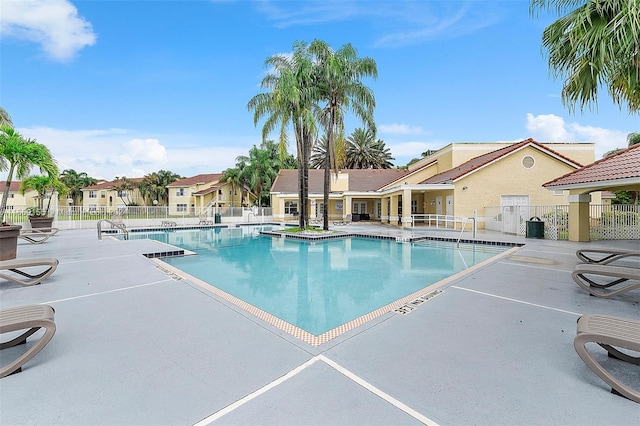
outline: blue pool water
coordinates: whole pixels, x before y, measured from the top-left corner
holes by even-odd
[[[509,247],[462,244],[457,249],[455,243],[436,242],[399,243],[394,240],[362,238],[333,239],[311,242],[259,235],[260,227],[240,227],[197,230],[160,231],[139,235],[132,233],[130,238],[151,238],[193,251],[199,255],[162,259],[167,263],[310,333],[318,335],[386,305],[505,251]]]

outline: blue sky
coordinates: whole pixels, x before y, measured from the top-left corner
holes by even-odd
[[[267,71],[263,61],[271,55],[290,53],[294,41],[322,39],[335,49],[350,42],[362,57],[369,56],[377,62],[378,78],[363,80],[375,93],[378,134],[395,158],[394,165],[403,165],[427,149],[437,149],[453,142],[517,141],[531,137],[541,142],[596,142],[596,158],[611,149],[625,146],[627,133],[640,130],[640,118],[613,104],[603,89],[596,109],[572,113],[560,102],[561,81],[553,80],[540,47],[542,30],[557,17],[553,15],[529,16],[529,1],[368,1],[358,0],[256,1],[0,0],[0,105],[10,113],[19,132],[49,146],[62,169],[73,169],[97,178],[112,179],[116,176],[139,177],[164,168],[185,176],[220,172],[235,165],[235,158],[261,142],[261,121],[256,128],[246,103],[260,91],[259,83]],[[360,125],[354,118],[347,119],[346,134]]]

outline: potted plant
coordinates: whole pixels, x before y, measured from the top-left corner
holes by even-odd
[[[68,192],[66,186],[59,180],[57,176],[49,175],[34,175],[22,180],[20,190],[24,193],[29,190],[33,190],[37,192],[36,200],[37,206],[27,208],[32,229],[40,229],[44,231],[50,231],[52,226],[53,218],[49,216],[49,211],[52,197],[57,193],[61,196],[65,196]],[[45,208],[45,198],[48,198],[48,200]]]
[[[5,222],[5,213],[11,185],[14,175],[21,180],[27,176],[32,167],[37,166],[41,171],[46,173],[50,176],[58,176],[58,168],[48,148],[32,139],[26,139],[11,127],[5,125],[0,127],[0,169],[8,171],[0,207],[0,260],[8,260],[16,257],[17,247],[17,239],[20,233],[21,226]]]

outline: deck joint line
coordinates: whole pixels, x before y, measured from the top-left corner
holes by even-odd
[[[583,314],[570,311],[551,307],[543,305],[512,298],[497,295],[476,290],[466,288],[457,286],[451,286],[449,287],[465,291],[483,295],[504,300],[536,307],[559,312],[573,315],[577,316],[581,316]]]

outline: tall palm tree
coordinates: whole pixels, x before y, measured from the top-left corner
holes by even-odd
[[[97,179],[88,176],[87,172],[77,172],[73,169],[66,169],[62,171],[59,179],[68,189],[68,195],[73,201],[75,205],[82,205],[82,188],[97,184]]]
[[[373,111],[375,107],[375,100],[372,90],[362,83],[361,78],[368,77],[377,78],[377,67],[375,61],[369,57],[359,58],[356,50],[349,42],[334,52],[324,41],[314,40],[309,47],[309,53],[313,55],[316,83],[320,89],[318,100],[321,104],[321,120],[327,136],[324,181],[324,196],[323,229],[328,230],[328,211],[330,184],[330,168],[337,169],[338,150],[335,142],[341,140],[344,129],[344,119],[346,111],[350,110],[370,128],[375,131],[375,124],[373,118]]]
[[[262,131],[263,141],[275,128],[279,128],[279,150],[281,157],[285,157],[287,153],[288,139],[287,132],[290,125],[292,127],[296,143],[298,165],[299,221],[299,228],[304,229],[308,220],[308,211],[307,207],[308,193],[308,162],[310,154],[311,141],[316,132],[315,120],[312,111],[317,89],[313,82],[313,66],[305,42],[295,42],[293,46],[293,56],[275,55],[266,59],[265,65],[273,69],[262,80],[261,87],[269,91],[257,94],[248,102],[248,109],[254,111],[254,124],[266,116]]]
[[[0,107],[0,126],[2,126],[13,127],[13,123],[11,118],[9,114],[4,108]]]
[[[365,169],[369,168],[390,169],[394,167],[390,160],[394,160],[388,148],[385,147],[384,141],[377,139],[375,133],[370,129],[356,128],[352,134],[348,137],[347,142],[345,160],[345,167],[351,169]]]
[[[548,64],[554,76],[563,78],[562,101],[572,111],[577,104],[582,111],[586,105],[597,104],[597,94],[600,84],[606,85],[613,100],[621,107],[626,103],[630,112],[640,112],[640,3],[636,0],[531,0],[530,13],[535,16],[541,11],[555,11],[558,15],[566,14],[545,29],[542,38],[543,47],[548,51]]]
[[[57,177],[59,173],[58,167],[51,153],[47,147],[33,139],[26,139],[13,128],[3,125],[0,129],[0,168],[3,170],[8,170],[2,201],[0,205],[0,223],[4,222],[3,221],[10,190],[10,185],[13,179],[14,175],[20,179],[26,178],[33,167],[39,167],[41,172],[53,177]]]

